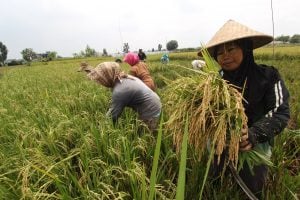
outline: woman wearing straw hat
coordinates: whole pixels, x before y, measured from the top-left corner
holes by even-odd
[[[131,66],[130,72],[129,73],[134,76],[138,78],[144,82],[148,87],[154,91],[155,91],[156,88],[153,80],[151,76],[147,66],[145,62],[140,62],[140,60],[138,54],[129,52],[131,53],[129,53],[126,54],[123,61],[127,63]]]
[[[288,100],[289,98],[289,93],[278,71],[273,66],[259,65],[254,61],[253,50],[269,43],[273,40],[273,37],[253,30],[248,27],[229,19],[205,46],[211,56],[218,62],[221,67],[220,73],[222,77],[230,83],[238,87],[243,94],[245,111],[248,118],[248,127],[243,130],[242,136],[239,147],[240,151],[248,151],[257,146],[263,146],[269,153],[269,157],[271,154],[271,144],[274,137],[281,132],[286,126],[290,117]],[[264,164],[255,166],[251,172],[248,166],[244,165],[239,174],[241,178],[248,187],[257,197],[261,197],[262,193],[262,189],[266,179],[268,168]],[[214,162],[212,169],[214,176],[218,175],[221,168]],[[199,51],[198,55],[203,54]]]
[[[80,71],[86,71],[89,78],[106,87],[112,89],[112,103],[107,115],[112,117],[114,124],[116,123],[124,108],[129,107],[138,113],[139,119],[143,121],[147,126],[151,132],[155,131],[157,129],[158,121],[161,111],[161,102],[159,96],[149,88],[139,79],[135,77],[128,75],[121,71],[119,64],[115,62],[102,62],[94,69],[83,63]]]

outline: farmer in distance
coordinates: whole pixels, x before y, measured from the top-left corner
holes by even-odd
[[[148,69],[148,67],[145,62],[141,62],[137,54],[135,53],[130,52],[126,54],[123,60],[123,61],[127,63],[131,66],[130,69],[129,74],[138,78],[144,82],[151,90],[155,91],[156,88],[153,80]]]
[[[88,78],[95,81],[105,87],[112,89],[112,102],[109,111],[107,112],[107,116],[111,116],[114,124],[115,124],[123,111],[125,107],[129,107],[136,111],[139,119],[145,123],[151,132],[156,132],[158,124],[162,105],[159,96],[148,87],[139,79],[130,75],[129,75],[122,71],[118,63],[114,62],[103,62],[93,68],[86,63],[82,63],[79,71],[83,71],[87,72]]]
[[[288,99],[289,99],[289,93],[277,69],[271,66],[258,64],[254,61],[253,50],[269,43],[273,40],[273,37],[253,30],[248,27],[229,19],[219,30],[205,46],[210,54],[221,66],[220,75],[231,84],[237,86],[245,99],[243,103],[248,120],[248,126],[242,130],[242,135],[239,146],[239,151],[248,151],[254,148],[261,147],[265,150],[266,155],[271,156],[272,142],[275,136],[282,132],[287,125],[290,115]],[[258,198],[262,198],[262,190],[267,176],[268,168],[265,164],[256,165],[251,171],[246,163],[239,172],[240,177],[248,187]],[[222,170],[222,162],[218,165],[215,159],[212,168],[213,177],[218,177]],[[224,163],[225,154],[222,159]],[[201,51],[197,54],[201,56]]]
[[[146,57],[146,55],[141,48],[140,50],[139,48],[138,55],[140,61],[146,62],[147,55]]]

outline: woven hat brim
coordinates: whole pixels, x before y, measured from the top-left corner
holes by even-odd
[[[225,23],[213,37],[205,46],[204,48],[206,48],[211,55],[213,55],[215,47],[221,44],[241,39],[248,38],[253,41],[253,49],[255,49],[265,45],[273,41],[273,37],[257,31],[253,30],[248,27],[238,23],[232,20],[229,20],[229,21]],[[203,54],[201,49],[198,53],[199,57]]]
[[[239,38],[235,38],[235,39],[222,42],[214,44],[214,45],[207,46],[203,47],[206,48],[210,55],[212,56],[214,53],[215,48],[219,45],[225,43],[241,39],[248,38],[253,41],[253,49],[255,49],[263,46],[273,41],[273,37],[272,36],[262,35],[261,36],[245,37]],[[202,47],[201,50],[197,53],[201,58],[202,54]]]

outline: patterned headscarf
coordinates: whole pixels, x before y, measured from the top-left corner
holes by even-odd
[[[125,55],[127,56],[125,56],[123,61],[129,64],[129,65],[133,66],[139,62],[140,61],[138,55],[138,54],[130,52]]]
[[[100,84],[104,86],[109,88],[113,88],[116,82],[117,81],[121,81],[122,78],[127,78],[128,76],[126,73],[122,72],[120,67],[118,63],[114,62],[105,62],[98,64],[96,68],[95,68],[88,74],[87,75],[91,80],[95,80],[96,81]]]

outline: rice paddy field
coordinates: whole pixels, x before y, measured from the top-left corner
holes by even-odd
[[[183,141],[183,154],[176,154],[171,131],[166,127],[164,122],[168,120],[168,115],[162,115],[158,134],[145,133],[137,132],[140,122],[136,120],[136,114],[129,109],[125,109],[116,127],[113,126],[111,120],[105,116],[110,104],[111,92],[107,89],[87,79],[86,75],[77,71],[81,62],[86,61],[93,66],[105,61],[114,61],[111,57],[103,58],[69,59],[40,63],[34,63],[30,66],[6,67],[0,67],[0,89],[2,93],[0,97],[0,200],[17,199],[81,199],[134,199],[138,200],[167,199],[246,199],[245,195],[231,177],[226,178],[221,186],[212,185],[210,178],[205,176],[207,163],[209,159],[205,154],[200,162],[194,151]],[[300,46],[277,46],[273,55],[272,47],[261,48],[255,51],[256,62],[275,66],[280,72],[290,92],[290,98],[291,120],[284,132],[275,138],[272,157],[273,162],[263,194],[263,199],[300,199],[300,50]],[[182,53],[170,53],[170,64],[160,64],[160,54],[148,56],[147,64],[158,88],[157,92],[164,103],[165,94],[171,81],[184,77],[198,76],[199,74],[181,67],[191,68],[191,61],[197,59],[196,52],[186,52]],[[123,63],[122,67],[126,72],[129,66]]]

